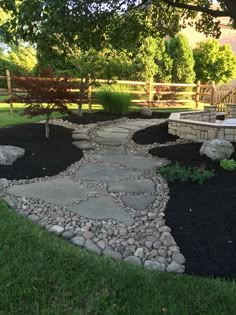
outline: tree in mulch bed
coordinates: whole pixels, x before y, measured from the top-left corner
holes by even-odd
[[[13,101],[25,103],[27,106],[24,110],[22,114],[32,117],[40,115],[46,115],[45,126],[45,134],[46,138],[49,138],[49,121],[51,117],[52,113],[68,114],[70,115],[73,113],[68,109],[68,104],[74,103],[78,103],[78,93],[72,91],[72,89],[76,88],[80,90],[83,90],[81,86],[77,82],[73,82],[73,80],[66,78],[54,78],[52,69],[48,69],[48,71],[44,72],[44,77],[33,77],[27,76],[23,79],[18,77],[13,77],[14,83],[16,83],[18,88],[27,91],[22,95],[15,95],[12,99]]]

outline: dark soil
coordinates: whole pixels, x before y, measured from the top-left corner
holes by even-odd
[[[132,119],[136,119],[139,118],[143,119],[162,118],[168,118],[170,115],[170,113],[164,112],[153,112],[151,117],[142,116],[139,112],[132,112],[122,115],[114,114],[106,112],[100,111],[96,112],[86,113],[84,113],[82,117],[81,117],[76,114],[62,118],[65,120],[67,120],[73,123],[80,124],[84,124],[95,123],[100,121],[104,121],[115,120],[125,117]]]
[[[9,166],[0,165],[0,178],[15,179],[23,179],[55,175],[64,170],[73,163],[80,160],[83,155],[81,150],[73,145],[71,137],[72,132],[67,128],[51,125],[50,128],[50,137],[47,141],[45,137],[45,129],[44,124],[27,124],[25,125],[21,125],[0,129],[0,145],[11,145],[20,147],[25,149],[26,151],[25,155]]]
[[[189,274],[214,277],[223,277],[229,279],[236,279],[236,171],[231,172],[223,170],[220,166],[218,162],[213,162],[206,157],[200,157],[199,152],[201,144],[183,144],[157,148],[150,150],[151,154],[156,156],[165,157],[174,163],[177,161],[181,164],[187,166],[199,166],[203,164],[209,169],[215,169],[215,176],[202,185],[190,182],[177,182],[169,183],[170,193],[170,200],[167,205],[166,216],[167,224],[172,228],[172,232],[175,239],[186,259],[186,273]],[[141,138],[148,135],[147,130],[144,130]],[[151,135],[149,143],[146,137],[148,144],[152,142],[155,135]],[[236,160],[236,152],[231,156]]]
[[[159,125],[155,125],[147,128],[143,130],[140,130],[135,133],[132,138],[135,143],[140,144],[150,144],[154,143],[154,142],[163,144],[164,143],[174,141],[180,137],[176,136],[175,136],[168,133],[168,122],[166,122]]]

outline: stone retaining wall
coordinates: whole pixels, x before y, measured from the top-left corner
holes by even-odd
[[[221,123],[215,123],[216,119],[216,106],[210,106],[207,108],[206,106],[204,111],[175,113],[171,114],[169,118],[168,127],[168,132],[171,134],[176,135],[184,139],[199,142],[204,142],[205,140],[218,139],[224,139],[228,141],[236,141],[236,125],[224,125]]]
[[[234,104],[226,104],[226,117],[227,119],[236,118],[236,105]]]

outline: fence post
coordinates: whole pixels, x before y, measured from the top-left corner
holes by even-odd
[[[196,91],[195,104],[195,108],[197,109],[199,104],[201,89],[201,82],[199,79],[197,82]]]
[[[146,82],[147,90],[147,97],[148,107],[151,107],[152,99],[152,80],[151,78]]]
[[[211,90],[210,101],[210,105],[214,105],[214,101],[215,91],[215,81],[212,81],[211,84]]]
[[[91,78],[89,73],[88,80],[88,107],[90,113],[92,110],[92,91]]]
[[[12,94],[11,81],[10,72],[7,68],[6,73],[7,82],[8,94],[10,102],[10,112],[13,113],[13,107],[12,98]]]

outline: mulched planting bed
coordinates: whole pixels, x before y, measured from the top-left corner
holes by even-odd
[[[236,171],[231,172],[223,170],[220,166],[218,162],[213,162],[206,157],[200,157],[199,152],[201,144],[193,143],[185,144],[154,148],[149,151],[152,155],[166,158],[174,163],[177,161],[182,165],[194,167],[204,164],[209,169],[215,169],[215,176],[202,185],[190,182],[177,182],[169,183],[170,193],[170,200],[167,205],[166,214],[167,225],[171,226],[173,235],[182,252],[186,258],[186,273],[203,276],[224,277],[228,279],[236,279]],[[154,135],[151,135],[150,140],[146,138],[146,143],[152,143]],[[147,138],[148,133],[145,129],[143,132]],[[236,159],[236,152],[230,157]]]
[[[22,125],[0,129],[0,145],[11,145],[20,147],[25,149],[26,151],[25,155],[9,166],[0,165],[0,177],[10,179],[25,179],[55,175],[64,170],[73,163],[80,160],[83,155],[82,150],[72,145],[72,138],[71,140],[72,131],[67,128],[58,126],[50,125],[50,137],[47,141],[45,137],[45,128],[44,124],[28,124]]]
[[[147,117],[142,115],[138,112],[132,112],[125,114],[121,115],[109,113],[108,112],[98,111],[99,112],[84,113],[82,117],[79,116],[75,114],[71,116],[64,117],[63,119],[78,124],[86,124],[112,120],[116,120],[122,118],[122,117],[126,117],[130,119],[136,119],[140,118],[140,119],[167,118],[170,116],[170,113],[164,112],[153,112],[151,117]]]
[[[138,144],[152,144],[155,142],[162,144],[168,142],[177,141],[175,140],[179,138],[180,137],[169,134],[168,133],[168,122],[164,122],[164,123],[154,126],[156,125],[147,128],[143,130],[138,131],[133,135],[132,140]]]

